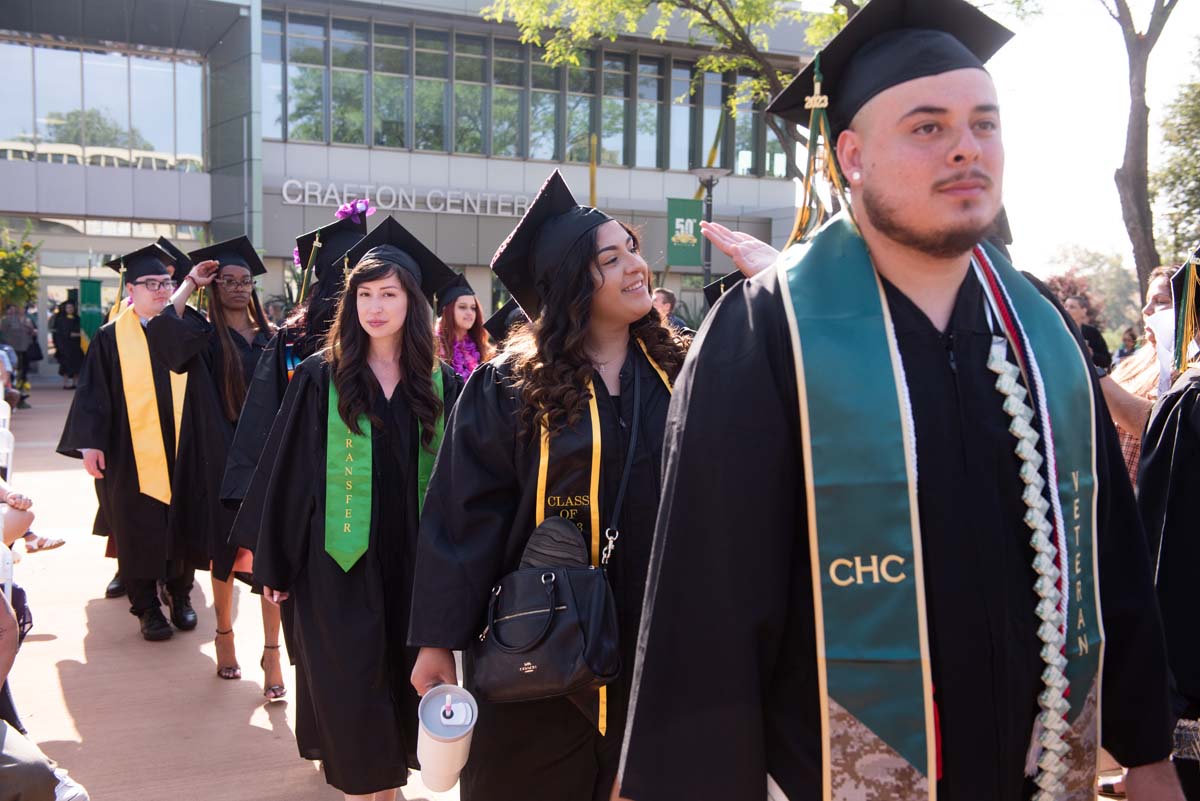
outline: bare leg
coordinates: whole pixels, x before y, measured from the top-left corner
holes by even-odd
[[[279,636],[281,624],[281,611],[278,606],[270,602],[264,596],[261,600],[261,606],[264,634],[264,650],[261,665],[264,672],[264,696],[271,700],[283,698],[286,692],[284,685],[279,644]]]
[[[217,627],[216,647],[217,653],[218,675],[225,679],[237,679],[242,676],[237,660],[232,627],[232,609],[233,581],[232,576],[227,581],[220,581],[214,576],[212,580]]]
[[[374,801],[396,801],[397,795],[397,789],[394,788],[389,790],[377,792],[374,795]]]

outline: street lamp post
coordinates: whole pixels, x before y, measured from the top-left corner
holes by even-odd
[[[719,179],[727,175],[732,171],[722,168],[703,167],[693,169],[688,172],[697,177],[705,191],[704,220],[711,223],[713,218],[713,209],[712,196],[713,188],[719,183]],[[711,243],[705,236],[702,242],[702,264],[703,284],[706,286],[712,282],[711,268],[712,264]]]

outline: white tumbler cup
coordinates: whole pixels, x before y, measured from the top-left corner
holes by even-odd
[[[441,685],[429,690],[422,698],[418,711],[420,725],[417,746],[418,759],[421,766],[421,778],[427,788],[436,792],[443,792],[451,789],[457,782],[461,771],[467,762],[473,730],[478,716],[478,706],[472,694],[457,685]]]

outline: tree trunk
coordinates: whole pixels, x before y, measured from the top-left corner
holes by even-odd
[[[1140,36],[1126,38],[1129,67],[1130,106],[1123,163],[1114,176],[1119,196],[1123,219],[1132,247],[1140,289],[1144,297],[1148,283],[1149,275],[1161,262],[1154,240],[1153,219],[1148,186],[1148,155],[1149,111],[1146,100],[1147,67],[1150,48]]]

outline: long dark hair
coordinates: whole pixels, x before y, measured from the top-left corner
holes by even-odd
[[[338,296],[330,298],[311,292],[302,302],[294,307],[281,326],[296,332],[292,351],[302,358],[306,358],[324,347],[325,340],[331,327],[337,308]]]
[[[594,228],[580,239],[567,254],[562,264],[545,284],[540,316],[532,324],[516,327],[505,342],[505,352],[513,361],[513,377],[522,399],[520,415],[523,433],[528,437],[544,424],[553,433],[576,424],[582,418],[589,396],[587,386],[595,368],[584,349],[595,288],[592,270],[596,260],[598,229]],[[688,341],[662,322],[657,310],[653,309],[630,325],[630,336],[640,340],[654,360],[673,381],[687,354]],[[621,221],[622,226],[634,241],[634,250],[640,249],[640,240],[635,230]]]
[[[457,301],[447,304],[437,322],[436,333],[439,357],[448,362],[454,358],[454,338],[457,326],[454,312]],[[480,363],[489,361],[494,356],[494,349],[491,344],[489,335],[483,326],[484,322],[482,309],[476,296],[470,295],[475,304],[476,313],[474,322],[466,334],[475,345],[480,355]]]
[[[214,278],[210,285],[209,319],[217,334],[220,345],[224,381],[220,388],[222,403],[227,419],[232,422],[237,421],[244,402],[247,390],[240,353],[233,341],[228,319],[230,312],[224,302],[218,280]],[[247,311],[258,332],[269,333],[274,330],[264,313],[256,291],[252,284],[250,304]]]
[[[359,323],[357,307],[357,290],[363,284],[396,276],[407,295],[407,312],[403,327],[400,362],[402,379],[400,388],[420,424],[422,445],[430,450],[437,418],[442,414],[443,406],[434,393],[432,382],[435,362],[430,308],[415,280],[408,271],[391,262],[373,258],[361,260],[348,277],[325,342],[326,358],[331,366],[331,378],[338,392],[338,412],[350,430],[361,436],[360,418],[365,415],[374,426],[383,427],[383,423],[374,412],[375,400],[380,390],[367,362],[370,337]]]

